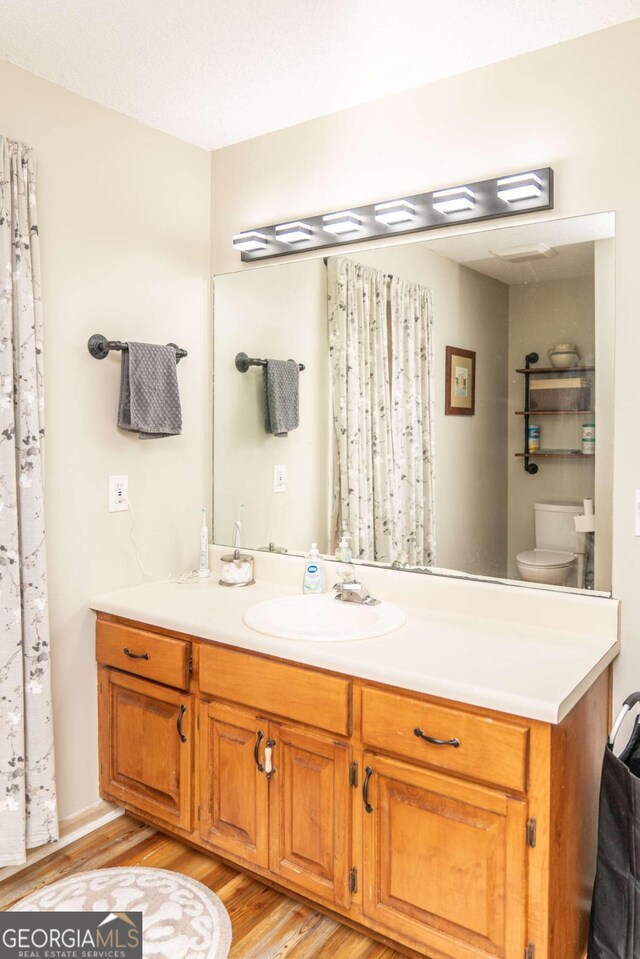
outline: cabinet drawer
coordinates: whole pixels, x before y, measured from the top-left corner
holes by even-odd
[[[254,711],[269,713],[344,735],[351,732],[351,683],[347,680],[299,667],[269,660],[246,653],[202,645],[200,656],[200,688],[203,693],[249,707]]]
[[[432,704],[415,698],[402,696],[365,686],[362,692],[362,739],[366,745],[402,756],[465,776],[521,792],[526,791],[529,735],[528,729],[511,723]],[[424,735],[443,741],[457,740],[460,746],[432,744],[415,731],[420,729]]]
[[[190,642],[156,634],[132,627],[102,621],[98,621],[96,635],[96,659],[101,663],[179,689],[187,689],[189,682]]]

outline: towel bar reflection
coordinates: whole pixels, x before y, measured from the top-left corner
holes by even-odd
[[[88,345],[88,350],[92,357],[99,359],[103,359],[108,355],[110,351],[128,351],[128,344],[125,342],[107,340],[105,336],[101,334],[94,334],[89,338]],[[176,362],[188,355],[187,351],[179,347],[174,343],[170,343],[166,345],[173,347],[176,352]]]
[[[235,358],[235,364],[236,368],[239,372],[246,373],[251,366],[264,367],[267,363],[267,359],[250,358],[245,352],[239,352]],[[298,364],[299,371],[303,371],[305,368],[305,364]]]

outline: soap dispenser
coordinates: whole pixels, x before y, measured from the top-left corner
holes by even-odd
[[[349,542],[349,535],[345,526],[342,532],[342,537],[337,548],[335,556],[336,561],[343,563],[351,563],[352,559],[352,554]]]
[[[313,543],[305,562],[305,567],[303,579],[303,594],[320,594],[326,592],[326,581],[324,568],[320,560],[320,554],[316,543]]]

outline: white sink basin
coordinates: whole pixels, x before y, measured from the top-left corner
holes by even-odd
[[[405,616],[401,608],[391,603],[382,602],[378,605],[370,606],[336,600],[333,595],[324,594],[319,596],[309,595],[299,595],[264,601],[251,606],[243,616],[244,623],[254,630],[274,637],[319,642],[337,642],[372,638],[392,632],[404,624]]]

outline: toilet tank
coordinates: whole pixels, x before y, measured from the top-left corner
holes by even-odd
[[[575,532],[574,517],[584,512],[583,503],[534,503],[535,527],[535,548],[566,551],[578,553],[585,553],[585,534]]]

